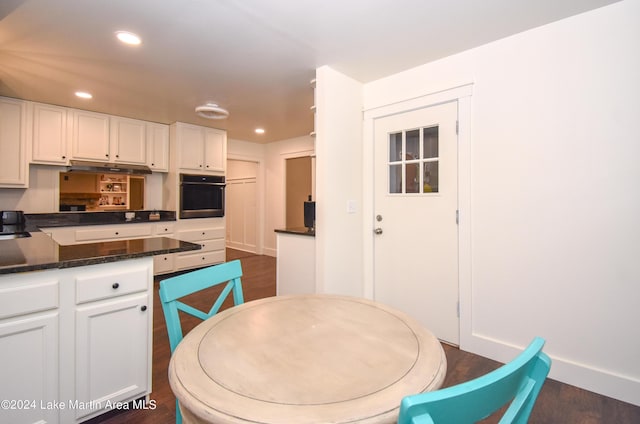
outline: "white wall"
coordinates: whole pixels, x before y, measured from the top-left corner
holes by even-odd
[[[640,175],[637,118],[640,106],[640,1],[627,0],[520,34],[364,85],[364,110],[473,82],[471,133],[470,197],[471,261],[468,265],[471,282],[460,290],[470,290],[471,306],[460,313],[471,333],[461,334],[462,348],[505,362],[509,360],[537,334],[547,339],[546,350],[553,359],[551,377],[640,406],[640,340],[636,327],[640,320],[640,267],[638,257],[640,198],[637,191]],[[342,196],[348,196],[349,187],[341,188]],[[365,193],[373,188],[364,180]],[[335,150],[331,159],[342,160]]]
[[[0,210],[21,210],[27,213],[48,213],[57,212],[59,203],[58,195],[59,189],[59,174],[66,168],[52,166],[36,165],[31,165],[29,170],[30,174],[29,179],[29,189],[0,189]]]
[[[363,292],[363,226],[362,203],[363,172],[362,161],[362,84],[335,71],[329,67],[324,66],[316,70],[315,105],[316,109],[316,292],[361,296]],[[355,207],[355,213],[347,213],[347,202],[352,202]]]

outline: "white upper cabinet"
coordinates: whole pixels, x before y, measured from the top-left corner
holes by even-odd
[[[169,168],[169,129],[168,125],[155,123],[147,123],[147,164],[152,171],[168,172]]]
[[[226,132],[217,129],[205,128],[205,170],[212,171],[218,171],[225,172],[226,156]]]
[[[203,127],[180,123],[176,124],[176,133],[179,157],[178,168],[190,170],[203,170],[204,156],[204,136]]]
[[[142,164],[146,164],[146,152],[147,148],[146,141],[146,122],[144,121],[112,116],[110,119],[110,161],[127,163]]]
[[[33,103],[33,129],[32,152],[31,162],[35,163],[64,165],[68,163],[67,139],[68,108],[44,104]]]
[[[178,158],[178,169],[210,172],[224,172],[226,160],[226,131],[181,123],[175,123],[174,127],[177,146]]]
[[[24,188],[28,186],[27,134],[27,102],[24,101],[0,97],[0,158],[2,158],[2,166],[0,166],[0,187],[7,188]]]
[[[77,159],[103,161],[110,161],[110,153],[109,146],[110,142],[109,131],[109,115],[86,111],[78,110],[71,110],[72,122],[72,158]]]

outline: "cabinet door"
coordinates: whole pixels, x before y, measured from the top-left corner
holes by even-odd
[[[142,164],[146,164],[146,122],[142,121],[118,117],[110,117],[111,128],[110,130],[111,160],[116,162]]]
[[[65,165],[68,161],[67,142],[67,109],[62,107],[53,106],[44,104],[35,103],[33,107],[33,136],[32,163],[55,164]]]
[[[99,410],[99,402],[104,406],[107,400],[114,402],[123,401],[147,394],[151,390],[149,385],[151,368],[150,354],[151,350],[151,327],[152,306],[148,293],[108,301],[91,303],[76,308],[76,393],[78,401],[95,407],[76,410],[76,418],[80,419]]]
[[[226,133],[223,131],[207,128],[205,131],[205,170],[210,171],[224,171],[226,162]]]
[[[28,167],[26,153],[26,144],[27,140],[26,135],[26,102],[19,100],[4,98],[0,98],[0,158],[2,158],[2,166],[0,166],[0,187],[5,187],[10,188],[15,187],[20,188],[27,187],[28,183]]]
[[[202,171],[204,160],[203,161],[205,139],[204,134],[204,128],[196,126],[184,124],[179,124],[177,131],[179,154],[179,168],[184,169],[197,170]]]
[[[58,311],[44,315],[28,315],[9,320],[0,324],[0,380],[0,400],[16,401],[15,405],[9,404],[10,408],[0,408],[0,423],[58,423],[58,410],[53,408],[47,409],[47,402],[55,402],[58,398]]]
[[[75,159],[94,160],[106,162],[110,160],[109,145],[109,116],[102,114],[92,112],[77,110],[72,110],[72,157]]]
[[[147,123],[147,164],[153,171],[168,172],[169,162],[169,126],[162,124]]]

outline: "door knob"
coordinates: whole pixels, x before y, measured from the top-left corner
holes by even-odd
[[[378,228],[380,227],[376,228],[375,227],[374,232],[377,236],[378,235],[382,234],[383,232],[382,228]]]

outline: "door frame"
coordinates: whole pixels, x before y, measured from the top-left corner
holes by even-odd
[[[363,114],[363,183],[363,268],[364,298],[374,299],[374,235],[373,230],[375,226],[374,217],[375,212],[374,179],[375,165],[374,161],[375,125],[376,120],[390,116],[454,101],[458,103],[458,201],[459,213],[458,236],[459,322],[459,341],[461,349],[471,341],[472,330],[471,256],[471,155],[471,105],[473,84],[469,83],[448,89],[401,101],[365,110]]]

